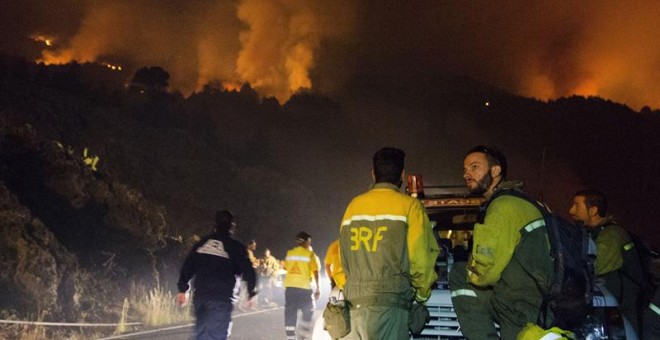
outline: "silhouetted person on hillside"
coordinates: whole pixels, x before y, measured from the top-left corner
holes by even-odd
[[[216,225],[212,234],[205,237],[195,244],[183,265],[178,283],[179,293],[177,297],[179,304],[183,305],[187,301],[186,294],[190,287],[188,282],[194,277],[194,288],[193,301],[196,320],[196,339],[227,339],[231,322],[232,302],[233,293],[237,278],[241,277],[247,283],[248,295],[251,300],[256,294],[256,275],[247,255],[247,249],[243,244],[231,238],[235,225],[233,221],[233,214],[227,210],[218,211],[215,219]]]

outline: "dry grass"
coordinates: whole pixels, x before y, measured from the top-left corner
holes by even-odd
[[[2,324],[0,327],[0,338],[5,339],[30,340],[36,340],[47,339],[46,330],[43,326],[33,325],[11,324]],[[23,320],[14,314],[10,314],[3,312],[2,315],[2,319],[13,320]],[[43,312],[38,312],[36,321],[43,321],[43,317],[47,313]],[[34,316],[30,315],[30,320],[34,320]]]
[[[94,329],[72,329],[68,327],[63,328],[37,325],[13,324],[0,324],[0,339],[31,340],[61,339],[74,340],[80,340],[98,338],[105,335]],[[9,320],[30,320],[38,322],[42,322],[48,313],[44,312],[37,313],[38,317],[35,320],[33,315],[29,315],[25,318],[21,318],[16,315],[3,311],[0,315],[1,318]]]
[[[114,331],[117,335],[135,328],[125,325],[129,323],[140,322],[145,327],[151,327],[192,322],[191,305],[180,307],[176,301],[176,294],[159,286],[150,289],[146,287],[132,284],[130,296],[124,300],[123,306],[119,320],[107,320],[108,323],[117,322],[118,324]],[[10,324],[0,324],[0,339],[32,340],[59,339],[80,340],[108,336],[107,329],[100,329],[91,327],[79,328],[60,328],[47,326]],[[5,311],[0,313],[0,318],[11,320],[32,320],[40,322],[47,318],[49,312],[41,311],[35,316],[20,317],[16,315]]]
[[[192,321],[190,304],[181,308],[176,301],[176,295],[162,287],[158,286],[148,291],[145,287],[133,285],[131,290],[130,307],[134,309],[135,314],[139,315],[140,321],[147,326],[156,326],[174,324]]]

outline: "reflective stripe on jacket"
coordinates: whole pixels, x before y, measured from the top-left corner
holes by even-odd
[[[438,279],[434,267],[439,251],[428,217],[423,206],[419,200],[400,193],[397,187],[388,183],[378,183],[369,191],[353,199],[345,212],[340,229],[340,252],[341,264],[346,277],[345,294],[347,299],[356,298],[367,298],[373,296],[391,295],[412,300],[413,293],[418,301],[425,301],[430,297],[431,285]]]
[[[285,288],[292,287],[306,289],[311,289],[311,279],[315,271],[318,271],[318,265],[315,254],[311,250],[298,246],[287,252],[285,260],[284,268],[287,272],[283,284]]]

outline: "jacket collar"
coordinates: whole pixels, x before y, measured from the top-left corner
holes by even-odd
[[[398,192],[400,191],[399,187],[398,187],[391,183],[387,182],[378,182],[380,183],[375,183],[372,187],[372,189],[390,189]]]
[[[499,183],[497,185],[494,189],[491,195],[487,197],[487,200],[491,200],[489,199],[494,196],[496,192],[501,191],[499,190],[513,189],[521,191],[523,190],[523,181],[519,181],[515,180],[517,181],[502,181]]]

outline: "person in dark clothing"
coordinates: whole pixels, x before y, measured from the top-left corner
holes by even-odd
[[[177,299],[180,305],[186,304],[186,292],[190,289],[189,281],[194,278],[194,287],[193,302],[196,321],[196,339],[227,339],[231,322],[232,302],[233,293],[237,278],[241,277],[247,283],[248,295],[251,300],[256,294],[256,275],[251,263],[248,258],[247,248],[241,243],[231,238],[235,226],[233,214],[227,210],[217,211],[215,218],[216,225],[212,234],[205,237],[195,244],[182,267],[178,284],[178,294]]]
[[[643,323],[642,340],[653,340],[660,339],[660,288],[657,288],[660,284],[660,258],[656,258],[651,261],[649,269],[652,277],[653,283],[656,285],[656,290],[649,303],[645,308],[643,312]]]

